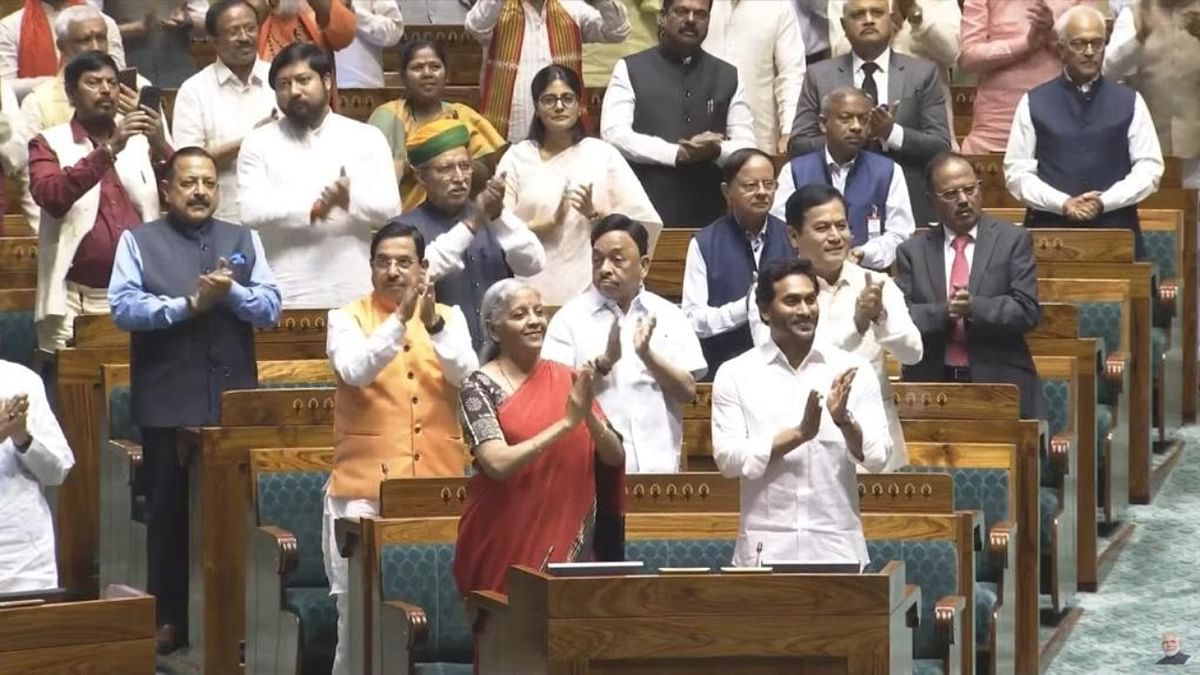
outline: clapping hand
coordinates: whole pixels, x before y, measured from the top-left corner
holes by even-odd
[[[503,201],[506,191],[506,174],[490,177],[484,187],[474,198],[474,210],[464,222],[475,232],[500,216],[503,210]]]
[[[602,376],[606,376],[620,359],[622,355],[621,333],[619,321],[615,316],[608,335],[605,353],[591,362],[589,366]]]
[[[174,9],[166,18],[161,20],[158,24],[164,28],[189,30],[192,26],[193,20],[186,10],[186,5],[181,4]]]
[[[956,320],[970,318],[972,311],[972,300],[970,292],[965,287],[955,287],[953,292],[949,299],[948,309],[950,317]]]
[[[0,442],[11,439],[15,445],[21,446],[26,444],[29,439],[27,428],[28,398],[26,394],[19,394],[5,401],[0,408]]]
[[[717,159],[720,155],[721,143],[724,139],[721,135],[711,131],[706,131],[689,138],[681,139],[678,143],[678,148],[676,160],[676,164],[687,164],[713,160]]]
[[[435,289],[433,285],[426,280],[423,284],[423,288],[420,297],[420,316],[422,323],[427,330],[432,328],[437,321]]]
[[[884,283],[881,279],[877,283],[869,273],[866,285],[860,293],[856,301],[855,314],[855,322],[860,334],[865,332],[870,325],[880,320],[884,313],[882,297]]]
[[[569,423],[573,426],[583,420],[589,414],[595,396],[594,381],[594,374],[591,366],[586,365],[573,374],[573,383],[566,402],[566,416]]]
[[[395,313],[402,323],[406,324],[414,318],[417,314],[418,308],[422,306],[422,300],[425,295],[424,283],[419,285],[409,285],[405,287],[395,309]]]
[[[1102,193],[1096,191],[1090,191],[1068,199],[1064,205],[1064,215],[1071,221],[1090,221],[1098,217],[1103,211],[1103,205],[1100,198]]]
[[[805,443],[815,438],[819,430],[822,412],[821,411],[821,395],[814,390],[809,393],[806,403],[803,417],[799,428],[800,442]]]
[[[848,416],[847,406],[849,394],[857,371],[856,368],[850,368],[837,377],[832,384],[827,401],[827,408],[835,424],[839,426],[843,426],[851,421]]]
[[[867,125],[867,136],[882,142],[889,138],[895,125],[895,119],[901,102],[897,101],[888,106],[882,105],[873,108],[869,113]]]
[[[563,200],[586,218],[590,220],[594,220],[597,214],[593,199],[593,184],[589,183],[585,185],[570,186],[569,184],[564,188]]]
[[[1058,42],[1053,29],[1054,20],[1053,13],[1043,0],[1038,0],[1027,8],[1026,15],[1029,25],[1027,33],[1029,44],[1035,47],[1050,46]]]
[[[651,341],[656,325],[656,318],[652,316],[644,320],[639,319],[636,325],[634,340],[634,346],[635,352],[639,358],[645,361],[651,358]]]
[[[865,252],[862,247],[853,247],[848,254],[848,259],[855,264],[860,264],[865,256]]]
[[[218,268],[211,273],[200,276],[197,283],[197,292],[190,300],[193,307],[197,312],[205,312],[209,310],[228,294],[232,286],[233,278],[233,271],[229,263],[224,257],[218,260]]]

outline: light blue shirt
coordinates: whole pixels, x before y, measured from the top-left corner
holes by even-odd
[[[117,247],[108,293],[109,305],[114,322],[120,329],[131,332],[161,330],[192,318],[193,313],[188,307],[186,297],[168,297],[147,292],[143,285],[143,265],[139,248],[131,231],[126,231],[122,235]],[[257,232],[251,232],[256,261],[246,286],[235,280],[221,304],[232,311],[236,317],[258,328],[273,327],[278,323],[281,310],[281,294],[269,265]]]

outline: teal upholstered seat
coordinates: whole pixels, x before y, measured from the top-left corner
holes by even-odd
[[[415,675],[473,675],[473,665],[468,663],[464,664],[460,663],[420,663],[415,665]]]
[[[17,363],[32,368],[36,345],[36,331],[32,310],[6,310],[0,312],[0,359]]]
[[[109,438],[141,442],[141,435],[140,428],[133,423],[131,409],[131,391],[128,385],[120,385],[112,388],[109,394]]]
[[[1049,487],[1040,487],[1039,493],[1040,538],[1043,550],[1048,549],[1052,542],[1052,535],[1053,522],[1059,508],[1059,498],[1057,489]]]
[[[732,561],[735,541],[720,539],[706,540],[682,539],[662,539],[632,540],[625,542],[625,560],[639,560],[645,563],[647,571],[652,572],[664,567],[706,567],[711,569],[730,565]]]
[[[912,675],[945,675],[944,661],[937,659],[915,659],[913,665]]]
[[[1177,275],[1177,258],[1178,246],[1176,232],[1171,230],[1144,229],[1143,236],[1147,258],[1155,264],[1160,279],[1174,279]]]
[[[989,629],[992,621],[993,613],[999,601],[998,588],[997,583],[976,581],[974,585],[975,609],[975,618],[976,644],[982,644],[987,643],[990,635]]]
[[[259,525],[275,526],[292,533],[296,538],[298,564],[285,580],[284,605],[300,619],[301,637],[300,646],[305,672],[329,672],[336,643],[337,612],[335,603],[329,595],[329,584],[325,574],[321,541],[323,518],[324,487],[329,475],[327,471],[264,471],[257,474],[256,510]]]
[[[984,532],[990,531],[995,524],[1009,518],[1009,472],[1003,469],[961,469],[949,467],[927,466],[909,466],[901,470],[906,471],[932,473],[946,473],[951,475],[954,485],[954,510],[973,510],[982,511],[984,516]],[[986,555],[976,555],[976,580],[992,581],[999,579],[1002,572],[998,565],[990,566]]]
[[[939,599],[958,594],[958,557],[954,542],[949,540],[879,539],[871,539],[866,542],[870,559],[869,572],[879,572],[890,560],[900,560],[905,563],[906,583],[918,586],[922,595],[919,626],[914,630],[913,659],[939,659],[939,641],[934,622],[934,608]]]
[[[1169,339],[1168,329],[1156,327],[1151,329],[1151,347],[1152,369],[1152,376],[1157,382],[1163,375],[1163,356],[1166,350]]]
[[[1122,303],[1116,302],[1097,301],[1077,303],[1079,322],[1079,337],[1100,338],[1102,345],[1102,354],[1121,350]],[[1099,402],[1109,404],[1115,403],[1115,394],[1101,377],[1097,382]]]
[[[428,618],[428,635],[424,642],[415,647],[415,660],[418,673],[450,673],[458,671],[446,670],[452,664],[471,664],[473,651],[472,639],[466,620],[463,604],[453,574],[454,545],[450,543],[389,543],[382,546],[380,551],[381,595],[383,600],[400,600],[421,607]]]
[[[1066,379],[1057,379],[1043,378],[1041,381],[1044,398],[1047,406],[1049,432],[1051,436],[1068,432],[1070,428],[1071,409],[1070,384]],[[1042,486],[1056,486],[1060,477],[1058,472],[1047,453],[1042,456],[1041,481]]]

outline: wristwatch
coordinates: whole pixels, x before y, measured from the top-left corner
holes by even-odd
[[[439,315],[433,323],[432,325],[427,328],[427,332],[431,335],[439,334],[445,327],[445,321],[443,317]]]
[[[923,22],[923,12],[920,7],[914,4],[913,7],[909,13],[907,18],[910,24],[915,27],[920,26]]]

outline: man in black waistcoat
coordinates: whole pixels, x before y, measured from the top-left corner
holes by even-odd
[[[703,227],[725,214],[725,206],[720,188],[722,174],[718,165],[736,149],[754,146],[752,116],[734,66],[702,50],[701,45],[707,35],[711,0],[664,0],[659,18],[660,44],[617,61],[605,95],[601,118],[603,139],[617,147],[630,163],[666,227]]]
[[[148,590],[156,597],[159,653],[167,653],[187,644],[188,552],[188,480],[186,468],[177,460],[176,435],[180,427],[211,425],[219,421],[221,394],[226,390],[258,387],[253,328],[275,326],[280,316],[281,297],[256,232],[212,217],[219,201],[216,162],[202,148],[190,147],[177,151],[170,161],[163,184],[168,210],[166,216],[124,233],[118,245],[108,296],[113,320],[120,329],[131,332],[130,368],[132,418],[141,430],[144,462],[142,475],[147,497]]]
[[[1026,227],[1119,228],[1133,230],[1137,259],[1145,257],[1136,204],[1157,190],[1164,164],[1157,133],[1145,102],[1136,91],[1102,76],[1106,34],[1105,16],[1090,6],[1080,5],[1065,11],[1056,24],[1065,73],[1027,92],[1017,105],[1003,167],[1009,191],[1027,206]]]

